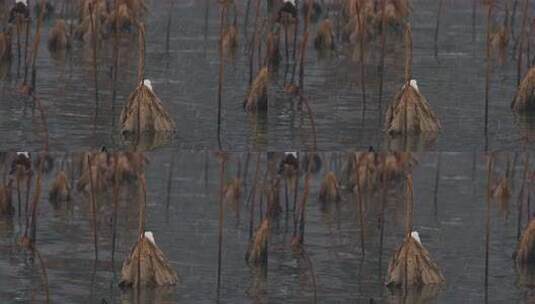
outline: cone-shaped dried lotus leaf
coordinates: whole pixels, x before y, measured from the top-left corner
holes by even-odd
[[[530,264],[531,265],[535,264],[535,219],[532,219],[522,233],[521,237],[517,245],[515,256],[516,263],[520,265]]]
[[[339,185],[337,178],[334,172],[329,172],[324,178],[321,185],[319,197],[322,202],[336,202],[340,200],[340,196]]]
[[[437,284],[443,283],[445,280],[437,264],[432,261],[429,252],[425,249],[421,243],[412,236],[408,236],[394,254],[390,262],[388,272],[386,284],[390,287],[411,286],[417,286]]]
[[[11,57],[11,53],[12,43],[11,34],[8,32],[0,32],[0,62],[9,60]]]
[[[178,274],[171,267],[166,257],[149,233],[145,233],[143,237],[139,239],[122,265],[120,286],[127,287],[137,286],[138,282],[143,286],[167,286],[176,285],[179,279]]]
[[[314,43],[316,50],[333,50],[335,47],[334,41],[335,41],[332,22],[328,18],[327,20],[322,21],[319,27]]]
[[[511,106],[513,111],[520,112],[535,111],[535,67],[529,70],[526,75],[522,80],[519,86],[514,99]]]
[[[264,109],[265,106],[267,106],[267,90],[269,79],[269,75],[268,68],[264,67],[259,71],[250,88],[244,103],[244,107],[247,112],[254,112],[258,110]]]
[[[241,194],[241,182],[239,178],[234,178],[231,182],[227,183],[224,188],[224,201],[226,202],[234,208],[238,206]]]
[[[70,188],[69,181],[65,172],[60,170],[56,177],[49,193],[49,197],[51,202],[55,204],[61,202],[70,200]]]
[[[140,84],[136,89],[129,97],[127,103],[123,109],[121,115],[121,132],[126,135],[131,134],[141,135],[140,133],[175,133],[175,123],[163,106],[162,102],[148,86],[144,84]]]
[[[425,98],[420,92],[415,82],[412,79],[408,84],[404,85],[402,89],[395,98],[387,111],[385,121],[385,128],[387,133],[392,134],[410,134],[435,133],[439,131],[441,127],[439,120],[431,109],[429,104]]]
[[[233,24],[226,27],[223,33],[222,40],[222,45],[225,55],[233,55],[238,47],[238,29],[236,25]]]
[[[15,211],[13,206],[12,203],[12,190],[10,185],[0,185],[0,216],[7,216],[9,217],[13,215]]]
[[[266,217],[262,222],[255,232],[252,242],[250,242],[248,250],[246,256],[246,260],[252,265],[261,265],[265,263],[267,256],[267,249],[268,241],[270,233],[270,222]]]
[[[49,34],[48,43],[48,47],[51,52],[64,50],[71,47],[70,37],[65,24],[64,20],[60,19],[56,21],[54,26],[51,30]]]

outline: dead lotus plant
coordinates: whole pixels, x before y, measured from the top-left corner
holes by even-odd
[[[331,20],[325,19],[320,23],[318,31],[314,41],[314,45],[317,51],[322,51],[335,50],[335,38],[333,30],[333,25]]]
[[[269,72],[268,67],[263,67],[258,73],[249,89],[247,96],[244,102],[244,109],[248,112],[264,111],[267,110],[267,106],[268,100],[267,94],[269,81]]]
[[[413,226],[412,227],[414,208],[414,188],[412,175],[408,175],[407,180],[405,204],[406,214],[406,235],[402,245],[395,251],[391,259],[388,270],[386,285],[390,287],[416,287],[428,285],[442,284],[445,280],[438,265],[433,262],[429,253],[423,245],[417,232],[412,230]]]
[[[250,243],[246,255],[246,260],[250,265],[254,266],[258,266],[265,265],[267,261],[268,253],[267,254],[268,246],[268,242],[270,234],[270,229],[271,224],[269,219],[265,218],[261,223],[255,232],[253,239]]]
[[[340,192],[338,180],[334,172],[329,172],[324,178],[321,185],[319,196],[320,201],[324,203],[331,202],[336,202],[340,201],[341,197]]]
[[[10,60],[12,55],[12,40],[10,31],[3,31],[5,32],[0,32],[0,63],[6,61]]]
[[[145,48],[145,32],[143,24],[138,24],[139,36],[139,49],[140,54],[138,70],[138,86],[130,95],[127,102],[122,111],[120,120],[121,124],[121,132],[125,135],[135,135],[139,138],[143,133],[156,134],[170,134],[175,132],[176,128],[175,123],[164,107],[162,102],[154,92],[150,80],[144,80]]]
[[[241,182],[240,178],[236,177],[226,184],[223,191],[224,191],[224,201],[228,204],[234,209],[236,209],[239,204],[239,202],[241,194]]]
[[[71,48],[71,39],[64,20],[58,19],[53,27],[50,31],[48,41],[48,47],[51,52],[62,51]]]
[[[124,262],[122,267],[120,285],[122,287],[127,287],[146,286],[169,286],[176,285],[179,279],[177,273],[172,269],[166,256],[156,244],[155,240],[151,232],[145,232],[132,249],[129,255]]]
[[[535,264],[535,219],[531,219],[527,226],[522,233],[520,240],[518,242],[516,250],[513,256],[518,266],[532,265]]]
[[[12,204],[12,183],[11,181],[7,184],[0,185],[0,216],[3,217],[10,217],[14,215],[15,211],[15,210]]]
[[[418,286],[440,284],[444,282],[445,280],[437,264],[433,262],[429,253],[424,247],[418,238],[417,240],[414,232],[406,237],[402,245],[397,249],[392,258],[389,266],[388,277],[386,283],[387,286],[392,287],[410,286]]]
[[[409,24],[407,25],[406,36],[406,50],[407,48],[406,60],[405,83],[388,108],[385,119],[385,131],[389,134],[393,135],[402,134],[435,134],[440,130],[441,126],[439,119],[432,110],[426,98],[421,94],[416,81],[412,79],[412,35]]]
[[[147,198],[147,187],[145,177],[142,172],[138,172],[138,182],[140,183],[139,192],[140,197],[138,201],[139,207],[139,228],[138,239],[131,251],[123,263],[121,273],[121,279],[119,285],[122,287],[134,287],[139,289],[142,286],[149,286],[162,287],[176,285],[179,280],[178,274],[171,266],[168,260],[163,252],[156,244],[155,238],[151,232],[145,232],[145,225]]]
[[[54,206],[58,207],[61,202],[69,201],[71,197],[69,180],[65,171],[61,170],[56,176],[49,193],[49,199]]]
[[[535,111],[535,67],[531,67],[520,83],[515,96],[511,105],[512,110],[516,112],[528,112]]]

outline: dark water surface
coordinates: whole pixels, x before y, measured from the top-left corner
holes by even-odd
[[[442,121],[443,129],[434,143],[410,147],[409,149],[447,151],[516,150],[533,147],[534,116],[517,117],[508,109],[516,88],[516,64],[511,46],[506,64],[495,64],[490,91],[489,135],[484,134],[485,42],[485,13],[481,4],[477,6],[474,33],[472,27],[472,1],[445,1],[436,57],[433,42],[438,5],[437,1],[414,0],[413,5],[414,64],[413,73],[421,89]],[[156,91],[177,123],[177,134],[168,145],[183,149],[217,149],[217,101],[219,14],[218,6],[212,1],[180,0],[175,5],[169,51],[165,49],[168,1],[150,1],[150,13],[147,19],[147,56],[146,77],[152,80]],[[46,47],[47,33],[52,23],[48,21],[46,25],[38,60],[38,93],[47,109],[50,150],[81,151],[104,145],[113,148],[122,148],[126,146],[118,133],[117,122],[120,111],[136,82],[137,50],[136,39],[123,38],[121,47],[117,101],[112,103],[112,39],[106,40],[99,52],[99,104],[96,108],[91,50],[79,43],[63,58],[53,58]],[[305,95],[309,96],[316,121],[318,149],[325,151],[364,149],[370,146],[394,150],[403,147],[389,141],[382,131],[382,117],[387,104],[402,84],[404,47],[400,36],[388,36],[384,100],[379,104],[378,58],[380,50],[376,43],[369,47],[367,54],[367,103],[363,102],[360,84],[360,68],[347,45],[340,44],[335,56],[320,60],[311,45],[307,54],[305,73]],[[293,70],[283,62],[274,76],[270,90],[270,109],[268,114],[255,117],[247,114],[241,109],[249,77],[242,17],[240,21],[240,52],[234,60],[226,62],[223,102],[222,148],[234,151],[276,151],[292,149],[312,149],[312,130],[307,116],[296,108],[296,100],[281,92],[285,71]],[[37,112],[32,110],[32,104],[14,92],[22,80],[17,75],[17,65],[15,59],[8,74],[0,83],[0,149],[41,149],[43,145],[43,128]],[[502,23],[504,6],[500,1],[495,11],[496,24]],[[252,32],[254,15],[251,11],[247,30]],[[517,28],[522,21],[519,8],[516,17]],[[240,1],[241,16],[245,11],[246,1]]]
[[[493,180],[504,175],[508,158],[513,169],[510,176],[513,189],[507,212],[493,201],[491,205],[489,284],[487,299],[484,290],[486,189],[486,156],[481,154],[459,153],[442,153],[438,188],[435,183],[439,155],[430,153],[415,155],[418,163],[412,170],[415,187],[415,208],[414,229],[419,231],[422,242],[442,269],[447,281],[440,289],[410,290],[406,300],[399,293],[383,286],[390,255],[403,239],[404,221],[404,182],[400,180],[389,187],[385,215],[384,245],[381,251],[379,223],[380,205],[379,195],[365,196],[365,257],[361,253],[359,214],[355,201],[350,192],[344,190],[341,202],[321,210],[318,200],[320,182],[325,173],[332,169],[340,177],[349,154],[323,153],[323,170],[313,176],[311,192],[307,209],[304,248],[311,262],[313,274],[305,261],[294,254],[290,248],[293,224],[286,222],[284,215],[274,223],[269,246],[269,263],[267,277],[260,275],[246,264],[244,257],[248,242],[249,208],[245,202],[251,188],[256,154],[251,154],[239,219],[231,206],[225,205],[220,303],[313,303],[315,290],[318,303],[370,303],[370,298],[379,303],[485,303],[531,303],[534,294],[517,273],[511,257],[516,246],[517,230],[517,201],[525,155],[497,154]],[[100,303],[103,298],[109,303],[136,303],[134,292],[122,290],[117,286],[122,262],[136,240],[138,218],[136,192],[136,184],[123,188],[120,201],[115,264],[111,260],[111,230],[112,205],[109,193],[98,196],[98,226],[99,260],[95,268],[88,196],[74,190],[71,202],[55,210],[48,200],[48,191],[56,172],[63,165],[75,184],[78,176],[77,156],[55,154],[55,168],[44,179],[44,188],[38,217],[37,248],[43,263],[15,244],[25,227],[16,215],[12,221],[0,220],[0,303],[21,303],[42,302],[45,298],[42,273],[42,266],[46,269],[48,291],[52,303]],[[141,303],[215,303],[217,274],[219,162],[212,153],[156,152],[146,155],[151,160],[146,170],[149,191],[147,226],[181,278],[180,285],[167,289],[145,289]],[[247,158],[246,154],[231,154],[226,169],[226,181],[235,176],[239,159],[243,171]],[[261,154],[260,177],[264,175],[266,155]],[[168,183],[169,171],[173,161],[172,181]],[[281,203],[284,210],[284,195],[281,191]],[[522,225],[526,224],[524,209]]]

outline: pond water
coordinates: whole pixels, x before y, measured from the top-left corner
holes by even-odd
[[[328,151],[367,149],[370,145],[380,149],[398,149],[448,151],[517,150],[533,147],[534,116],[516,117],[509,108],[516,86],[516,62],[513,47],[509,48],[506,62],[502,65],[494,62],[490,90],[488,135],[484,131],[485,79],[485,40],[486,16],[484,8],[478,2],[474,21],[472,17],[472,1],[445,1],[438,40],[438,51],[435,57],[434,38],[438,5],[436,1],[414,0],[412,20],[414,43],[414,58],[413,73],[422,91],[441,120],[443,128],[435,141],[407,147],[392,142],[384,135],[382,122],[386,105],[401,86],[403,77],[403,41],[398,34],[387,37],[384,97],[379,103],[378,49],[377,42],[368,47],[366,58],[366,104],[361,94],[360,65],[353,57],[351,47],[339,42],[336,55],[321,60],[311,44],[307,52],[304,93],[310,100],[317,131],[317,150]],[[146,18],[147,32],[146,77],[152,80],[154,88],[177,123],[177,135],[165,146],[183,149],[219,149],[217,130],[217,112],[219,9],[212,1],[178,0],[173,11],[169,49],[166,43],[166,32],[169,8],[168,1],[149,1],[150,13]],[[95,147],[123,148],[127,146],[120,136],[117,125],[121,109],[136,83],[137,55],[136,39],[124,37],[120,47],[120,61],[115,101],[113,101],[112,60],[112,40],[106,39],[98,53],[99,102],[96,104],[91,49],[79,42],[64,56],[52,56],[45,46],[52,21],[47,21],[37,62],[37,91],[46,109],[50,149],[56,151],[82,151]],[[243,112],[242,103],[247,90],[249,73],[244,27],[251,36],[254,13],[250,13],[248,26],[244,22],[246,1],[239,1],[240,50],[235,59],[225,62],[221,148],[232,151],[254,151],[312,150],[312,129],[306,113],[297,109],[297,100],[281,91],[286,72],[293,70],[283,62],[272,78],[269,93],[270,110],[266,115],[253,116]],[[34,150],[43,148],[43,125],[31,102],[15,93],[21,81],[22,73],[15,60],[0,79],[0,149],[23,149]],[[500,1],[495,11],[495,22],[500,25],[505,5]],[[521,19],[521,9],[517,8],[517,28]],[[312,27],[313,34],[317,28],[315,23]]]
[[[146,167],[148,190],[146,229],[153,232],[157,243],[181,278],[179,286],[166,289],[143,289],[138,302],[135,292],[118,288],[121,265],[136,240],[138,217],[137,183],[123,186],[119,205],[115,257],[112,262],[112,225],[113,209],[109,186],[97,195],[98,261],[95,263],[89,196],[73,189],[71,201],[55,209],[48,199],[48,191],[57,172],[63,167],[75,186],[78,182],[81,155],[50,154],[54,167],[43,176],[43,190],[38,211],[37,252],[33,255],[16,244],[24,231],[24,209],[20,219],[16,212],[12,220],[0,219],[0,303],[44,302],[47,292],[52,303],[215,303],[314,303],[365,303],[530,303],[535,293],[526,285],[534,282],[523,279],[516,270],[512,257],[517,241],[517,202],[523,177],[525,154],[495,154],[493,181],[505,175],[508,167],[511,193],[508,205],[491,201],[488,290],[484,288],[487,174],[487,155],[475,153],[424,153],[413,156],[418,161],[410,171],[414,178],[415,196],[414,228],[446,278],[446,283],[440,287],[421,290],[409,289],[408,295],[384,286],[388,263],[393,252],[402,242],[405,228],[404,179],[394,179],[388,186],[384,220],[384,240],[381,247],[380,217],[381,207],[380,190],[364,196],[364,225],[359,224],[360,213],[354,198],[348,190],[342,190],[342,201],[320,208],[318,194],[323,176],[331,169],[342,181],[344,168],[351,153],[321,153],[322,168],[312,175],[303,246],[308,260],[290,250],[293,227],[290,207],[290,224],[285,220],[284,187],[280,188],[282,211],[280,219],[273,222],[270,239],[267,274],[263,275],[246,264],[244,257],[248,247],[250,206],[247,202],[254,180],[256,158],[260,159],[259,184],[265,174],[267,154],[229,153],[225,169],[225,181],[230,181],[239,171],[244,181],[238,217],[235,207],[225,203],[220,294],[217,298],[217,287],[220,163],[213,153],[160,151],[146,154],[149,163]],[[258,191],[254,223],[258,224],[260,212],[265,215],[265,198],[262,211],[258,207],[262,199]],[[523,206],[521,227],[525,226],[529,207]],[[362,254],[361,227],[363,227],[365,255]],[[299,183],[302,196],[303,175]],[[16,191],[12,202],[17,207]],[[281,156],[270,154],[272,160]],[[3,163],[10,163],[11,155]]]

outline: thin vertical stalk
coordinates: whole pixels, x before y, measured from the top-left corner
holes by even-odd
[[[249,224],[249,240],[251,240],[253,236],[254,224],[254,219],[255,205],[256,197],[257,185],[259,174],[260,160],[261,154],[257,153],[256,163],[255,168],[255,173],[252,187],[251,191],[250,215]]]
[[[88,155],[87,159],[90,181],[90,191],[91,207],[92,229],[94,243],[95,255],[95,260],[98,260],[98,240],[97,231],[96,208],[96,200],[95,187],[93,177],[93,172],[91,156],[92,155]],[[98,178],[97,174],[95,177]]]
[[[221,142],[220,138],[221,130],[221,125],[222,97],[223,83],[224,71],[223,48],[223,38],[225,22],[226,8],[225,3],[221,4],[220,23],[220,29],[219,52],[219,57],[220,61],[219,68],[218,94],[217,130],[217,134],[219,146],[221,150]]]
[[[119,199],[119,178],[118,161],[119,161],[117,152],[113,154],[114,162],[114,170],[112,199],[113,203],[112,232],[112,254],[111,258],[112,264],[112,269],[114,269],[114,263],[115,253],[117,234],[117,226]]]
[[[523,11],[523,15],[522,26],[519,38],[518,54],[517,63],[517,86],[520,84],[522,73],[523,55],[525,39],[526,39],[526,29],[528,21],[529,7],[528,9],[529,0],[524,0]]]
[[[219,223],[218,246],[218,255],[217,278],[217,294],[219,299],[220,288],[221,286],[221,277],[222,255],[223,238],[224,218],[224,204],[223,200],[224,192],[224,181],[226,161],[226,155],[223,155],[221,161],[220,178],[219,201]]]
[[[442,153],[440,151],[437,156],[436,172],[435,177],[434,197],[434,215],[437,216],[438,214],[438,195],[440,183],[440,177]]]
[[[488,156],[487,171],[487,184],[486,199],[487,203],[486,214],[486,225],[485,248],[485,274],[484,285],[486,289],[488,286],[489,262],[490,238],[490,228],[491,222],[490,218],[491,200],[491,195],[492,175],[494,163],[494,155],[492,154]]]
[[[443,0],[439,0],[437,16],[435,29],[434,38],[434,47],[435,57],[438,57],[438,40],[440,29],[440,23],[443,7]]]
[[[355,168],[356,184],[357,190],[356,197],[358,210],[359,214],[360,234],[362,256],[365,257],[366,253],[365,252],[365,228],[364,219],[363,196],[363,190],[361,186],[361,177],[359,171],[358,154],[355,154],[355,160],[354,158]]]
[[[484,124],[485,137],[488,132],[488,125],[489,103],[490,77],[491,77],[491,22],[493,6],[493,3],[489,3],[487,11],[487,26],[486,49],[486,73],[485,96],[485,112]]]

